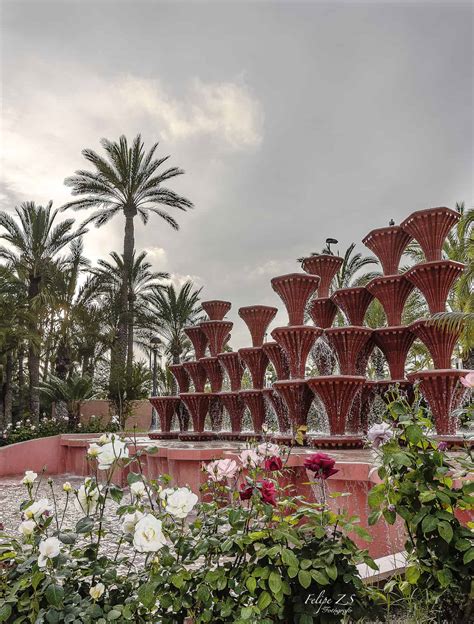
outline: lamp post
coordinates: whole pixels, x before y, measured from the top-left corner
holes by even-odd
[[[152,396],[157,396],[157,359],[159,348],[161,341],[158,337],[152,337],[150,341],[150,348],[153,355],[152,385]],[[158,426],[158,416],[155,408],[152,408],[151,429],[153,431],[157,430]]]

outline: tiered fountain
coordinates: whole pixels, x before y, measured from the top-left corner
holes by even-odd
[[[153,397],[152,402],[160,416],[162,438],[176,436],[178,432],[171,432],[171,420],[182,399],[192,417],[194,432],[180,432],[180,437],[249,439],[247,432],[241,432],[245,405],[250,411],[253,428],[252,436],[260,437],[266,417],[266,403],[275,411],[282,440],[306,423],[313,396],[317,395],[325,407],[329,422],[329,435],[308,436],[306,441],[314,446],[359,446],[368,425],[368,417],[374,398],[397,382],[413,399],[412,383],[419,379],[421,392],[432,409],[438,435],[454,436],[457,424],[451,413],[462,397],[457,380],[466,372],[450,368],[453,351],[460,333],[443,328],[429,319],[421,319],[408,326],[403,325],[403,313],[407,299],[415,288],[425,296],[431,314],[445,310],[447,297],[464,265],[442,258],[442,247],[446,236],[460,215],[444,207],[414,212],[400,224],[374,230],[364,238],[364,243],[379,258],[384,275],[373,278],[367,285],[340,289],[331,292],[331,284],[342,263],[342,258],[328,253],[305,258],[302,263],[303,272],[274,277],[270,283],[287,308],[289,324],[271,331],[273,342],[264,342],[268,326],[278,312],[276,308],[258,305],[239,308],[239,315],[247,325],[253,344],[236,352],[223,352],[233,324],[223,319],[231,307],[230,302],[217,300],[201,303],[210,318],[185,330],[194,347],[196,360],[170,367],[178,385],[179,397]],[[429,350],[435,369],[405,375],[406,358],[415,338],[421,340]],[[367,365],[375,345],[385,356],[390,374],[390,379],[366,380]],[[399,272],[400,260],[408,243],[416,239],[425,255],[426,261],[411,267],[404,273]],[[209,410],[216,412],[218,422],[223,406],[229,414],[232,432],[204,432],[204,423]],[[385,310],[387,326],[372,329],[364,325],[367,309],[375,297]],[[306,363],[311,352],[319,373],[329,373],[306,379]],[[347,326],[332,327],[339,308],[347,319]],[[252,388],[241,389],[244,368],[250,372]],[[269,385],[267,368],[270,362],[277,380]],[[308,311],[315,325],[305,325],[305,311]],[[336,361],[339,374],[332,374]],[[223,391],[223,383],[231,387]]]

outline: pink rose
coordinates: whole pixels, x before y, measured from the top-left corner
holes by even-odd
[[[474,388],[474,371],[466,374],[466,376],[460,378],[461,383],[467,388],[471,389]]]
[[[233,478],[238,470],[237,464],[234,460],[230,459],[223,459],[221,460],[217,460],[210,463],[206,466],[206,470],[209,475],[210,479],[215,482]]]
[[[283,463],[280,457],[278,456],[272,456],[274,457],[269,457],[265,459],[264,466],[265,470],[270,471],[274,471],[281,470]]]
[[[334,468],[335,464],[335,460],[325,453],[316,453],[307,458],[304,463],[305,468],[315,473],[315,477],[325,479],[326,479],[340,471]]]

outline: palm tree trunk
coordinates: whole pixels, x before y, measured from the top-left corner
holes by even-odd
[[[23,417],[24,412],[25,386],[24,363],[24,348],[22,343],[18,349],[17,360],[18,358],[18,413],[17,417],[20,421]]]
[[[9,351],[6,356],[5,377],[4,383],[3,406],[4,409],[3,414],[3,423],[4,427],[12,423],[13,387],[12,389],[13,371],[14,366],[13,361],[13,355],[12,351]]]
[[[34,341],[30,339],[29,344],[28,355],[29,387],[29,406],[31,418],[34,425],[38,425],[39,421],[40,403],[39,391],[40,375],[40,364],[39,345],[36,345]],[[41,277],[37,276],[31,276],[29,281],[28,298],[30,304],[35,297],[39,294]],[[37,334],[38,343],[41,335],[37,323],[33,321],[32,333]]]
[[[133,367],[133,357],[134,335],[134,297],[133,293],[129,293],[128,304],[128,312],[127,335],[127,354],[126,373],[127,385],[131,381],[132,377]]]

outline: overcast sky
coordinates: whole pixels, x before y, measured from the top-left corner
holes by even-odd
[[[79,1],[3,0],[1,21],[2,151],[1,205],[7,211],[23,200],[61,204],[71,197],[62,180],[84,164],[80,151],[85,147],[98,149],[101,136],[116,140],[122,132],[131,138],[140,131],[148,144],[160,140],[159,154],[172,154],[171,163],[187,170],[172,186],[196,204],[192,213],[178,213],[181,231],[175,232],[157,218],[136,226],[136,249],[146,249],[156,269],[169,271],[178,283],[190,277],[203,289],[203,298],[223,298],[233,301],[233,347],[249,345],[248,332],[236,313],[239,306],[261,303],[283,307],[269,285],[271,277],[299,269],[295,258],[321,249],[327,236],[339,238],[341,251],[374,228],[387,225],[391,217],[398,222],[414,210],[464,201],[472,206],[473,124],[473,4],[450,2],[329,2],[177,2],[93,0]],[[119,218],[86,236],[86,250],[92,261],[122,247],[123,220]],[[273,326],[287,323],[286,315],[280,312]]]

